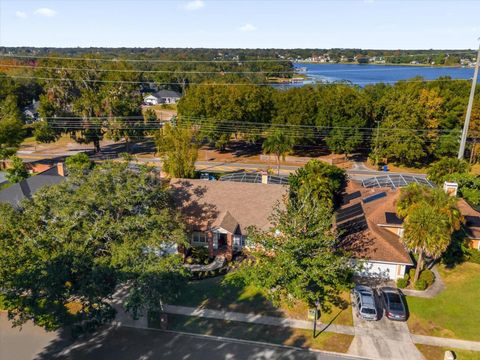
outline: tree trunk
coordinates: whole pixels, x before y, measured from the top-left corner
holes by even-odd
[[[477,143],[476,139],[474,139],[474,143],[473,141],[471,152],[469,161],[470,165],[473,165],[475,159],[476,145],[476,141]]]
[[[277,175],[280,175],[280,156],[277,156]]]
[[[100,140],[98,139],[94,139],[93,141],[95,154],[96,153],[100,152],[101,151],[100,144]]]
[[[420,250],[419,253],[419,257],[418,257],[416,270],[414,280],[413,282],[416,283],[418,279],[423,266],[423,250]]]

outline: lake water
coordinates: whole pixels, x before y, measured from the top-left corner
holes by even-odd
[[[301,86],[308,83],[347,81],[360,86],[382,82],[391,84],[401,80],[405,80],[420,76],[427,80],[433,80],[443,76],[449,76],[455,79],[472,79],[474,71],[474,68],[450,67],[440,67],[406,66],[372,65],[366,64],[295,64],[296,69],[302,67],[306,68],[306,74],[309,79],[302,84],[292,84],[289,86]]]

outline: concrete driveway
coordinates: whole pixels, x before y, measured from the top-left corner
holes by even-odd
[[[348,353],[354,355],[375,359],[403,360],[406,359],[412,360],[423,359],[423,357],[414,344],[410,336],[409,330],[406,322],[402,322],[392,321],[382,315],[381,319],[377,321],[367,321],[356,316],[356,309],[354,308],[353,318],[355,330],[355,336],[350,346]],[[383,312],[381,305],[378,305],[381,314]],[[377,298],[377,305],[379,303]]]

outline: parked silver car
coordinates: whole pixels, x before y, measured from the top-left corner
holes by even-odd
[[[378,313],[376,303],[374,290],[368,286],[358,285],[353,289],[353,300],[357,315],[358,316],[366,320],[375,321],[378,319]]]

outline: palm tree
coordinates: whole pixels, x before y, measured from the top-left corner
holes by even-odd
[[[277,159],[277,174],[280,175],[280,158],[285,159],[286,154],[292,150],[294,143],[293,139],[285,134],[284,132],[278,129],[270,133],[263,143],[262,148],[265,153],[270,154],[274,154]]]
[[[404,224],[404,232],[403,239],[406,246],[412,251],[416,251],[419,257],[417,263],[417,267],[414,282],[417,281],[419,274],[423,267],[423,256],[427,255],[435,259],[439,257],[447,248],[451,241],[451,235],[456,231],[460,229],[464,220],[462,215],[457,206],[457,198],[450,196],[440,189],[433,189],[422,185],[412,184],[401,189],[401,193],[397,205],[397,213],[405,219]]]
[[[415,250],[418,255],[417,265],[415,274],[414,283],[417,281],[420,273],[423,268],[423,257],[426,255],[435,259],[439,257],[447,248],[451,241],[451,233],[449,225],[449,219],[446,214],[438,211],[438,208],[424,201],[411,206],[409,213],[405,219],[403,240],[406,246],[411,250]]]

